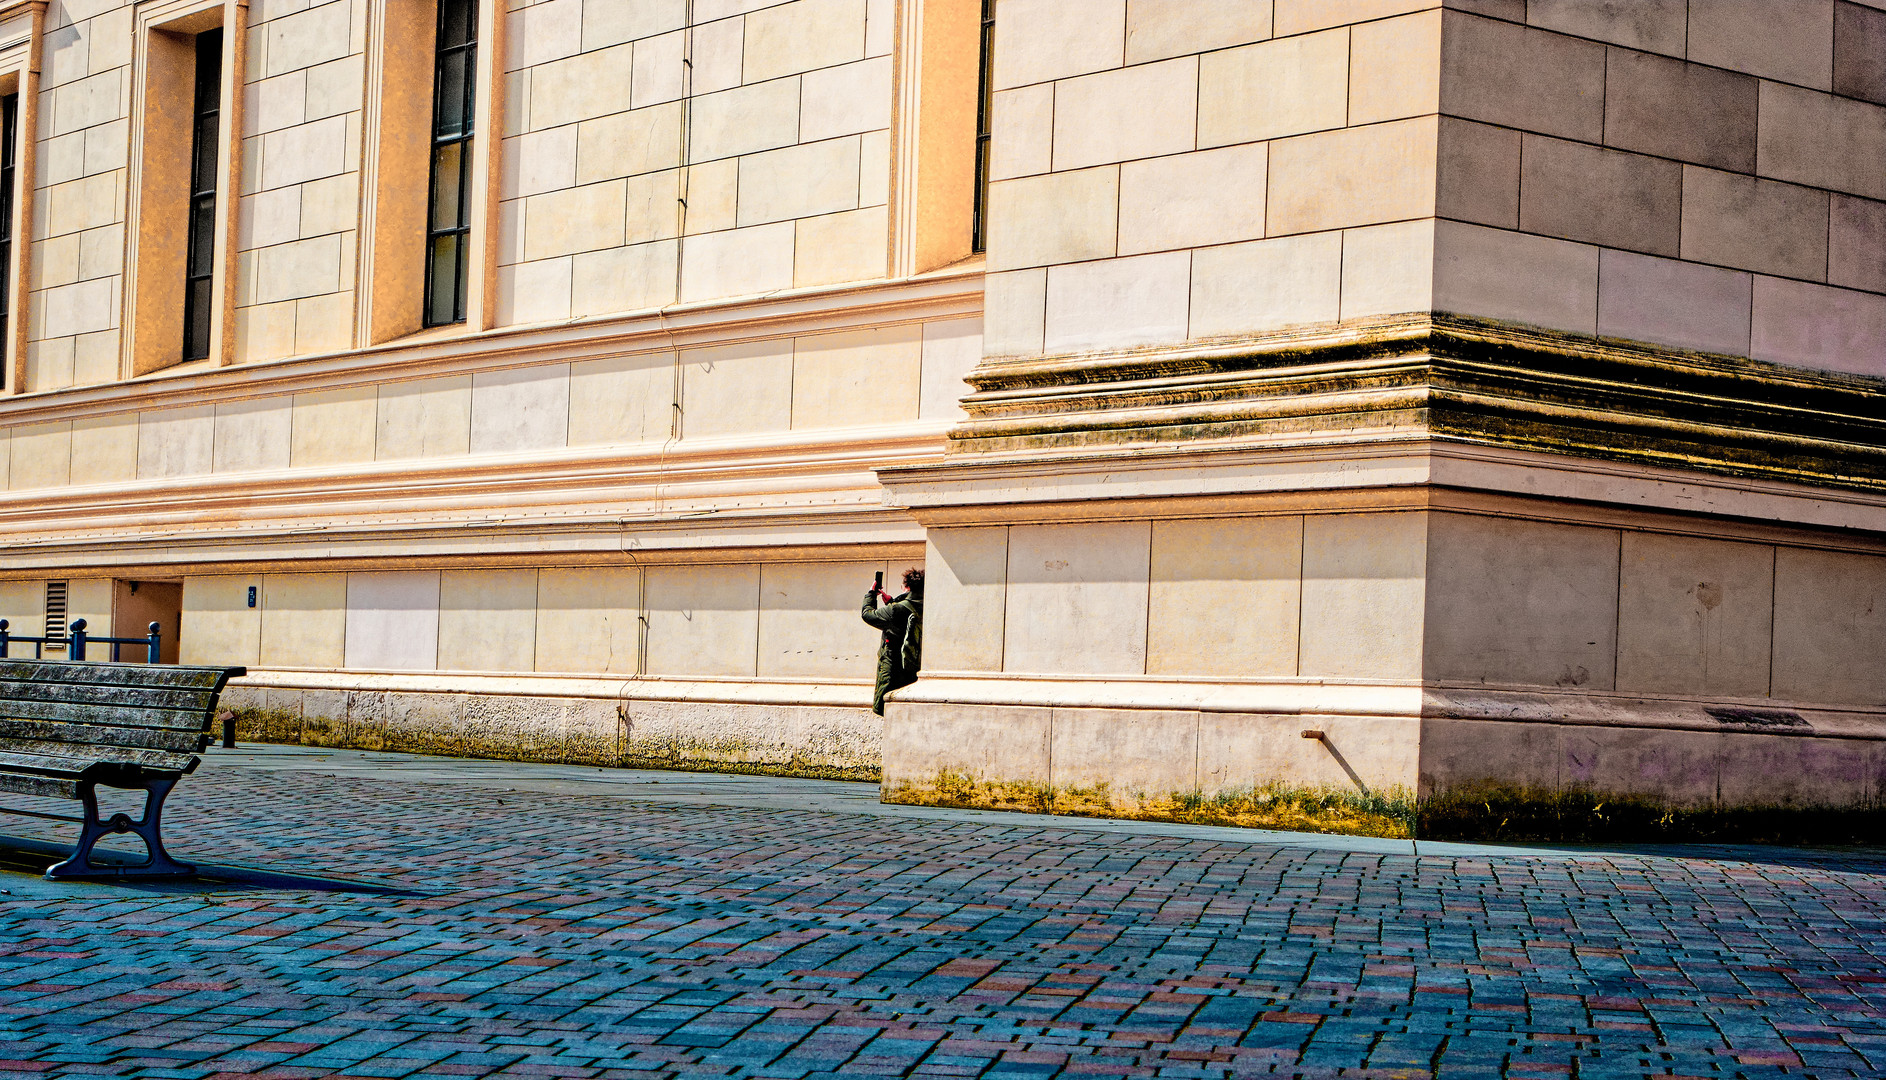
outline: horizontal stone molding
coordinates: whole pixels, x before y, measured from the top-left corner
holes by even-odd
[[[1533,687],[1462,686],[1431,682],[1341,681],[1309,678],[1188,680],[1181,678],[1081,677],[928,672],[912,686],[894,693],[894,701],[910,705],[960,705],[1040,708],[1171,711],[1265,715],[1336,716],[1500,722],[1772,734],[1777,736],[1857,739],[1886,742],[1886,708],[1797,703],[1766,698],[1744,699],[1641,695],[1585,690],[1555,691]]]
[[[1199,345],[985,362],[968,379],[978,390],[963,401],[969,417],[950,432],[952,460],[1122,450],[1175,444],[1311,442],[1341,445],[1412,436],[1874,492],[1886,491],[1886,381],[1435,314],[1359,321]]]
[[[24,394],[0,401],[0,426],[16,426],[371,385],[392,380],[408,380],[748,342],[763,339],[980,315],[982,308],[982,273],[974,270],[936,273],[912,280],[787,291],[753,299],[683,304],[633,315],[578,319],[553,325],[470,333],[459,328],[423,332],[381,346],[214,369],[166,369],[134,380]]]
[[[356,670],[251,669],[247,676],[230,684],[248,690],[266,689],[375,692],[545,698],[672,701],[768,705],[803,705],[868,708],[871,702],[871,683],[865,679],[846,682],[804,679],[703,679],[627,678],[620,676],[553,676],[507,673],[427,673]]]

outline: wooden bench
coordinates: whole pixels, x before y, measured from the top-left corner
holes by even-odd
[[[195,867],[171,859],[161,841],[162,806],[175,783],[201,763],[196,754],[208,747],[217,700],[228,679],[246,674],[242,667],[157,666],[35,660],[0,660],[0,791],[79,800],[85,808],[80,839],[71,857],[46,870],[51,878],[100,877],[118,878],[190,875]],[[94,845],[105,836],[125,832],[137,834],[149,848],[149,861],[133,866],[103,865],[91,861]],[[95,789],[99,786],[147,792],[143,817],[135,821],[122,813],[100,820]],[[65,821],[72,818],[2,807],[0,811]]]

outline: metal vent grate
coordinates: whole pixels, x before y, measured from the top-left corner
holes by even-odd
[[[46,586],[44,631],[42,635],[49,639],[62,638],[67,634],[68,612],[68,583],[64,581],[49,581]],[[63,643],[55,645],[48,641],[47,649],[65,648]]]

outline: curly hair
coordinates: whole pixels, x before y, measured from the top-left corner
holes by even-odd
[[[906,569],[902,579],[905,588],[910,591],[919,593],[923,591],[924,577],[924,570],[916,568]]]

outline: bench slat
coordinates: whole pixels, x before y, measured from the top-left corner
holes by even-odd
[[[16,719],[58,720],[75,719],[82,715],[89,721],[115,726],[155,728],[169,730],[204,730],[210,718],[205,710],[187,711],[160,709],[122,708],[98,705],[75,706],[68,704],[13,700],[0,702],[0,717]]]
[[[134,765],[162,771],[189,771],[197,759],[192,754],[111,746],[76,747],[72,744],[26,739],[0,738],[0,768],[34,774],[77,778],[96,765]]]
[[[38,776],[0,774],[0,792],[69,799],[78,799],[78,781]]]
[[[0,659],[0,679],[40,683],[73,683],[177,689],[218,689],[230,672],[243,672],[239,667],[234,669],[168,665],[151,665],[37,661]]]
[[[49,720],[27,720],[0,718],[0,739],[21,739],[87,745],[104,745],[184,752],[195,752],[204,749],[210,734],[202,730],[176,730],[142,727],[110,726],[79,719],[71,721]]]
[[[67,683],[54,684],[0,679],[0,701],[23,700],[62,702],[85,704],[125,705],[206,711],[217,695],[206,689],[170,689]]]

